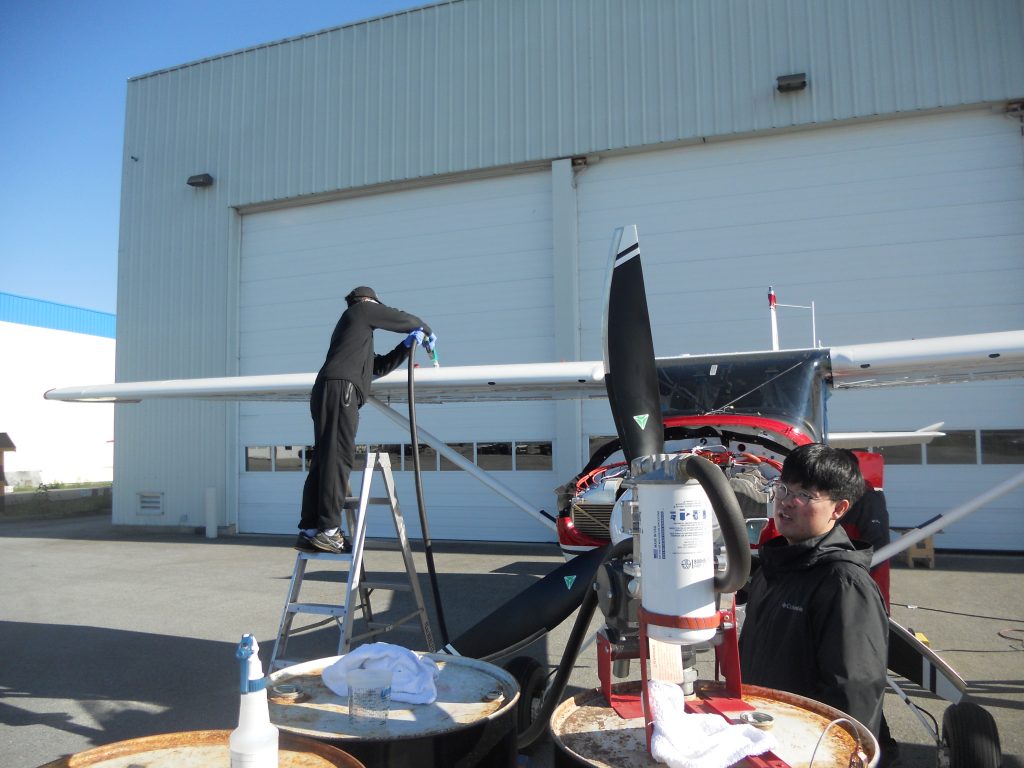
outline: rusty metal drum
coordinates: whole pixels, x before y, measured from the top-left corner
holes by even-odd
[[[600,689],[593,689],[581,693],[561,703],[550,718],[550,729],[555,745],[555,766],[586,766],[601,768],[652,768],[659,765],[647,752],[643,718],[623,719],[608,705]],[[805,768],[823,731],[832,720],[848,717],[832,707],[797,695],[757,686],[743,685],[743,699],[757,710],[772,715],[772,731],[780,746],[773,752],[793,768]],[[868,757],[868,767],[877,766],[879,749],[876,739],[863,725],[852,720],[832,727],[821,741],[814,759],[814,768],[849,768],[851,756],[859,746]],[[640,681],[615,684],[616,691],[639,693]],[[746,766],[744,760],[736,766]]]
[[[517,733],[516,710],[520,692],[515,679],[500,667],[474,659],[443,654],[421,654],[436,661],[440,671],[436,680],[437,700],[428,706],[391,701],[385,726],[367,729],[357,719],[349,718],[348,701],[331,691],[322,681],[321,672],[341,657],[335,656],[286,667],[272,674],[269,681],[270,719],[282,731],[317,739],[341,748],[370,766],[387,766],[391,768],[414,768],[462,766],[515,766],[517,755]]]
[[[39,768],[223,768],[230,763],[230,751],[228,747],[229,730],[209,730],[171,733],[138,738],[106,745],[50,762]],[[279,738],[279,768],[365,768],[364,764],[339,748],[304,737],[282,732]]]

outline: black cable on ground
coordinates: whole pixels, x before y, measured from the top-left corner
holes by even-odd
[[[440,649],[449,644],[449,640],[435,568],[422,488],[418,436],[416,417],[414,377],[414,358],[417,344],[413,343],[409,348],[408,363],[408,404],[410,428],[410,436],[412,447],[415,485],[422,536],[427,567],[441,638]]]
[[[918,605],[892,602],[891,605],[915,610],[928,611],[979,619],[1009,622],[1024,623],[1024,619],[983,615],[978,614],[961,612]]]

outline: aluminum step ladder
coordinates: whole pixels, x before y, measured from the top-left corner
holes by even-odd
[[[270,672],[294,664],[299,660],[285,658],[289,638],[293,634],[292,623],[297,614],[314,614],[333,618],[339,626],[338,656],[347,653],[355,642],[371,638],[392,630],[417,630],[410,623],[418,619],[429,652],[434,652],[435,648],[427,612],[419,585],[404,521],[396,495],[389,454],[369,451],[363,472],[359,497],[346,497],[344,508],[352,549],[351,553],[339,554],[324,552],[298,552],[269,667]],[[378,581],[367,578],[364,559],[368,512],[374,507],[388,507],[390,511],[408,579],[399,581]],[[311,562],[339,562],[348,564],[344,600],[342,604],[300,602],[300,592],[307,564]],[[375,621],[370,601],[371,595],[375,590],[411,593],[414,605],[413,611],[390,622]],[[386,495],[374,497],[370,495],[375,469],[383,481]],[[353,635],[356,610],[360,612],[366,628],[361,634]],[[300,628],[310,629],[320,623]]]

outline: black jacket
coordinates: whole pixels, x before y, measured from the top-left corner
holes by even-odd
[[[868,572],[872,549],[861,542],[853,543],[838,524],[822,537],[794,544],[781,537],[767,541],[760,550],[761,567],[752,579],[740,641],[741,670],[744,682],[799,694],[842,710],[877,734],[881,713],[887,663],[888,621],[879,591]]]
[[[348,308],[341,316],[333,332],[326,358],[318,374],[318,380],[337,379],[351,381],[358,390],[360,404],[364,403],[373,377],[382,376],[394,370],[406,357],[408,351],[402,342],[385,355],[375,355],[373,348],[373,331],[377,329],[406,333],[421,327],[429,336],[431,329],[425,322],[414,315],[371,301],[360,301]]]

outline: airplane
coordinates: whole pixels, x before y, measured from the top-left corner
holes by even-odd
[[[769,480],[789,451],[802,443],[820,441],[841,446],[875,446],[927,441],[940,434],[938,424],[914,432],[830,433],[824,428],[827,390],[849,390],[1021,377],[1024,373],[1024,334],[1023,330],[836,347],[655,358],[635,227],[623,227],[614,234],[604,330],[604,360],[594,361],[409,369],[408,378],[398,371],[374,381],[367,401],[398,424],[410,423],[391,405],[410,404],[408,384],[415,380],[415,403],[476,402],[608,398],[619,438],[596,452],[582,473],[561,489],[557,518],[536,507],[421,429],[423,440],[527,513],[558,531],[561,545],[576,556],[444,646],[447,652],[486,660],[506,658],[562,622],[578,607],[580,612],[554,682],[547,688],[534,660],[517,656],[506,666],[520,683],[527,721],[519,724],[521,748],[540,737],[546,718],[563,689],[586,627],[598,599],[590,585],[598,578],[603,593],[616,595],[599,601],[612,647],[623,648],[633,641],[627,583],[622,563],[630,557],[632,542],[623,530],[617,542],[612,522],[620,475],[604,465],[612,450],[622,450],[625,467],[634,459],[673,450],[708,457],[728,474],[756,468]],[[128,403],[151,399],[307,401],[316,373],[116,383],[55,389],[44,394],[50,400]],[[961,743],[964,732],[981,732],[999,744],[992,716],[965,698],[966,684],[943,660],[900,626],[890,622],[890,670],[953,702],[944,717],[942,734],[932,731],[938,746],[954,757],[951,764],[984,766],[987,755],[967,754]],[[605,505],[604,535],[573,539],[588,503]],[[749,558],[750,533],[745,529],[743,551],[731,549],[726,560]],[[898,552],[901,539],[886,555]]]

